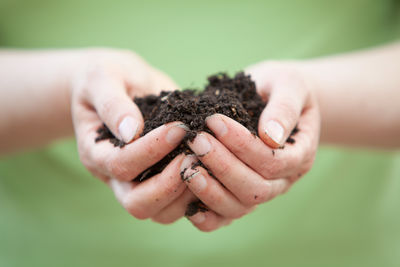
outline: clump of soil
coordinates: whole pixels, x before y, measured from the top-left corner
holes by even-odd
[[[203,131],[213,134],[206,125],[205,120],[208,116],[218,113],[225,115],[244,125],[252,134],[257,135],[257,126],[260,115],[266,104],[257,93],[255,84],[251,79],[249,75],[239,72],[232,78],[224,73],[213,75],[208,78],[208,83],[203,91],[199,92],[195,90],[173,91],[164,91],[159,95],[149,95],[141,98],[137,97],[133,100],[142,112],[144,120],[144,129],[141,135],[143,136],[152,130],[166,123],[177,121],[181,121],[190,128],[181,144],[174,150],[153,166],[143,172],[137,177],[132,177],[133,180],[143,181],[159,173],[178,155],[182,153],[188,154],[192,153],[186,141],[192,141],[198,132]],[[117,147],[123,148],[126,144],[114,136],[105,125],[97,130],[98,134],[96,142],[107,139]],[[204,207],[193,204],[194,205],[188,207],[188,214],[194,214],[198,211],[204,211]],[[297,126],[287,140],[288,143],[294,143],[293,135],[298,131]],[[183,179],[183,173],[181,175]]]
[[[150,95],[143,97],[136,97],[134,101],[142,112],[145,123],[141,136],[164,124],[175,121],[181,121],[191,129],[187,133],[182,143],[174,150],[160,161],[145,171],[137,177],[131,179],[142,181],[151,177],[159,173],[178,155],[182,153],[192,153],[186,143],[193,140],[198,132],[203,131],[213,134],[206,125],[205,120],[208,116],[218,113],[223,114],[239,122],[255,135],[257,135],[257,126],[260,115],[266,104],[257,93],[255,84],[251,79],[249,75],[239,72],[231,79],[227,74],[223,73],[210,76],[204,91],[200,92],[195,90],[173,91],[164,91],[158,96],[154,95]],[[98,131],[98,137],[94,140],[97,142],[107,139],[117,147],[123,148],[126,144],[122,141],[116,138],[109,130],[105,124]],[[298,130],[297,126],[287,140],[288,143],[295,143],[293,136]]]
[[[203,202],[199,201],[195,201],[188,204],[188,205],[185,212],[185,216],[189,216],[189,217],[194,215],[198,212],[205,212],[209,210],[208,208]]]

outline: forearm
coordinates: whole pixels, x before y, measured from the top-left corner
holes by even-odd
[[[18,149],[41,145],[60,137],[71,135],[73,131],[70,112],[69,80],[78,54],[74,52],[61,51],[41,52],[34,52],[12,50],[8,51],[0,51],[0,154],[13,151]]]
[[[320,107],[322,120],[321,137],[321,142],[349,145],[373,146],[382,147],[400,147],[400,110],[399,106],[400,98],[400,43],[376,49],[313,60],[303,64],[302,68],[310,78],[312,85],[315,89]]]

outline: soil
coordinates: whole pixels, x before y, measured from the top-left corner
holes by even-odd
[[[178,155],[182,153],[189,154],[193,153],[187,145],[187,141],[192,141],[198,132],[203,131],[213,134],[206,125],[205,120],[208,116],[218,113],[223,114],[237,121],[247,128],[252,134],[257,135],[257,126],[260,115],[266,104],[257,93],[255,84],[249,75],[239,72],[232,78],[225,73],[221,73],[208,77],[208,83],[203,91],[189,89],[181,91],[177,90],[173,91],[164,91],[159,95],[150,95],[140,98],[136,97],[134,101],[142,112],[144,120],[144,129],[141,135],[143,136],[152,130],[166,123],[177,121],[181,121],[190,128],[181,144],[174,150],[157,163],[143,172],[137,177],[133,178],[133,180],[143,181],[159,173]],[[114,136],[105,125],[98,129],[98,137],[94,140],[97,142],[107,139],[115,146],[123,149],[125,143]],[[187,216],[193,215],[198,211],[206,211],[205,204],[200,205],[191,203],[188,207]],[[287,140],[287,143],[295,143],[294,135],[299,131],[296,126]],[[200,162],[196,164],[203,166]],[[183,180],[183,171],[181,174]]]
[[[185,216],[189,216],[189,217],[194,215],[198,212],[205,212],[209,210],[208,208],[203,202],[199,201],[194,201],[196,202],[191,202],[187,207],[185,212]]]

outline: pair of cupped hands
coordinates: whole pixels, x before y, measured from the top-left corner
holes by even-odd
[[[266,202],[285,192],[303,175],[311,168],[318,145],[320,125],[319,111],[312,83],[295,67],[290,63],[278,62],[263,62],[244,69],[256,83],[258,93],[268,104],[262,113],[259,121],[257,138],[239,123],[221,114],[212,115],[205,120],[207,125],[215,136],[200,131],[194,140],[188,144],[194,154],[177,156],[162,172],[140,183],[132,180],[142,172],[159,161],[181,143],[188,127],[181,122],[171,122],[153,130],[144,136],[140,136],[144,123],[141,112],[133,101],[133,97],[151,94],[159,94],[161,90],[173,90],[179,88],[170,78],[147,63],[131,51],[109,50],[102,49],[90,52],[85,61],[77,71],[71,84],[71,102],[73,122],[81,161],[91,173],[109,185],[119,202],[130,214],[139,219],[151,219],[158,223],[169,224],[185,216],[185,211],[190,203],[200,200],[208,207],[208,211],[198,212],[188,218],[194,226],[203,231],[213,231],[250,212],[259,204]],[[104,123],[117,138],[127,143],[123,148],[115,147],[107,141],[95,143],[96,131]],[[296,142],[292,144],[284,144],[296,124],[300,130],[294,137]],[[212,177],[202,166],[192,167],[199,159],[212,173],[216,178]]]

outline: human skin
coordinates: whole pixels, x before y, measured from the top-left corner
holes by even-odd
[[[0,140],[4,140],[0,146],[0,154],[12,153],[18,150],[42,145],[56,139],[75,134],[77,141],[80,159],[87,169],[110,186],[125,209],[138,219],[150,218],[177,198],[186,188],[181,179],[179,166],[184,156],[179,156],[167,166],[163,172],[140,184],[128,182],[137,175],[161,159],[178,145],[186,133],[185,126],[179,122],[173,122],[155,129],[145,136],[138,138],[143,126],[142,116],[138,108],[132,101],[133,97],[152,93],[157,94],[162,90],[177,88],[176,84],[162,72],[150,66],[136,54],[128,51],[105,49],[87,49],[72,51],[1,51],[0,56]],[[122,149],[114,147],[110,142],[95,143],[96,131],[104,122],[115,135],[129,144]]]
[[[140,184],[128,181],[170,152],[181,140],[185,133],[185,126],[178,122],[162,126],[143,137],[138,138],[144,123],[140,113],[131,99],[135,96],[158,92],[163,89],[173,89],[178,88],[167,76],[149,65],[132,52],[103,49],[92,49],[69,51],[44,51],[40,52],[0,51],[0,140],[8,140],[0,144],[0,154],[6,154],[21,149],[42,145],[55,139],[70,136],[75,130],[81,161],[92,173],[109,185],[122,205],[135,217],[141,219],[149,218],[160,223],[172,223],[183,216],[188,203],[200,199],[211,209],[204,213],[199,213],[189,218],[196,227],[203,231],[212,231],[248,213],[261,203],[266,202],[288,190],[290,186],[310,169],[316,152],[321,124],[321,141],[326,143],[394,148],[399,148],[400,110],[396,107],[400,97],[400,46],[397,44],[372,50],[306,61],[280,62],[263,62],[246,69],[256,82],[259,93],[269,103],[261,116],[259,126],[259,138],[255,138],[244,127],[223,115],[217,114],[207,118],[207,125],[215,133],[215,137],[201,132],[190,145],[196,155],[179,156],[160,174]],[[123,149],[115,148],[108,142],[94,143],[95,131],[104,122],[117,137],[129,143]],[[203,168],[189,169],[184,174],[188,178],[184,183],[178,174],[199,159],[213,172],[217,179],[210,178]],[[284,150],[279,148],[297,123],[300,129],[294,145],[286,144]]]
[[[201,132],[190,146],[197,156],[218,179],[218,182],[211,178],[205,170],[199,167],[193,170],[188,168],[186,175],[188,188],[201,200],[211,208],[209,212],[195,214],[190,219],[195,226],[204,231],[212,231],[251,211],[256,205],[270,200],[278,195],[287,191],[296,181],[310,169],[317,147],[321,120],[321,142],[334,145],[357,146],[390,149],[398,149],[400,145],[400,109],[398,105],[400,98],[400,43],[375,49],[305,61],[279,62],[266,61],[247,68],[247,72],[255,80],[259,94],[270,101],[260,118],[258,131],[260,138],[253,138],[245,128],[225,116],[215,115],[207,119],[207,125],[215,134],[216,138]],[[270,120],[278,122],[284,130],[282,141],[286,138],[297,122],[300,132],[295,136],[296,144],[285,144],[285,149],[272,151],[277,145],[268,134],[267,125]],[[196,156],[190,155],[183,163],[191,161]]]

